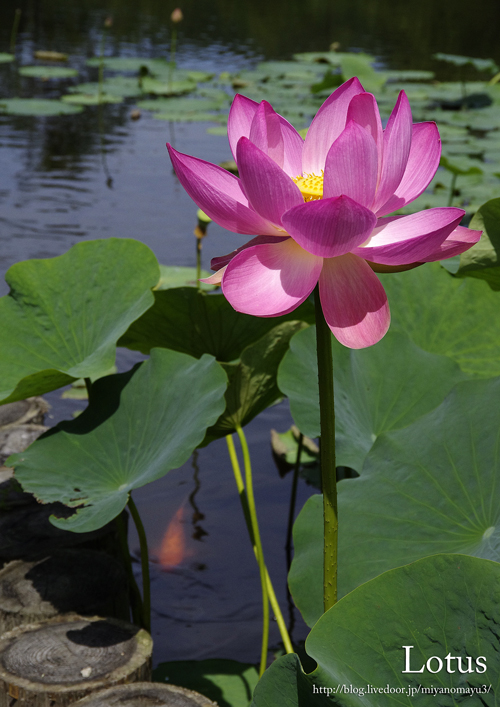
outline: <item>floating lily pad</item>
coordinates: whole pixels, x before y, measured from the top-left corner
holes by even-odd
[[[186,286],[198,287],[197,272],[196,268],[183,267],[179,266],[170,266],[160,265],[160,279],[154,290],[165,290],[174,288],[178,288]],[[202,289],[209,291],[214,290],[215,286],[204,283],[199,283]],[[206,278],[210,276],[209,272],[202,270],[200,274],[202,278]]]
[[[81,112],[82,108],[78,106],[68,105],[60,100],[50,99],[24,98],[12,98],[10,99],[0,99],[0,113],[6,113],[12,115],[37,116],[47,116],[73,114]]]
[[[383,275],[379,276],[387,292],[391,310],[393,328],[406,331],[417,346],[432,353],[447,355],[454,359],[467,374],[482,377],[500,376],[500,311],[498,295],[487,287],[486,283],[470,278],[461,279],[453,278],[436,263],[430,263],[407,272]]]
[[[0,52],[0,63],[9,63],[13,61],[14,61],[15,57],[13,54]]]
[[[226,125],[222,126],[223,125],[219,126],[210,127],[206,129],[206,133],[213,135],[222,136],[227,136],[227,127]]]
[[[459,67],[465,66],[467,65],[472,66],[479,71],[488,71],[493,73],[499,70],[493,59],[483,59],[451,54],[442,53],[434,54],[434,58],[438,60],[447,62]]]
[[[259,678],[257,669],[254,665],[241,663],[232,660],[214,659],[209,659],[202,661],[180,661],[160,663],[154,671],[153,679],[157,682],[166,682],[197,691],[215,702],[220,707],[247,707]]]
[[[19,74],[23,76],[45,79],[72,78],[78,75],[78,71],[75,69],[67,67],[55,66],[47,66],[34,65],[32,66],[24,66],[19,69]]]
[[[434,79],[435,73],[431,71],[417,70],[390,70],[384,69],[384,73],[388,81],[393,82],[409,81],[420,82],[430,81]]]
[[[457,160],[452,161],[443,155],[442,155],[440,159],[440,166],[445,168],[448,171],[455,175],[468,176],[478,175],[482,175],[483,173],[482,169],[475,165],[469,166],[467,164],[461,163]]]
[[[406,334],[391,331],[375,346],[358,350],[352,350],[342,346],[332,336],[335,386],[336,416],[337,465],[350,467],[361,473],[365,456],[381,434],[390,430],[405,427],[440,404],[455,384],[465,378],[457,364],[447,357],[430,354],[415,346]],[[277,384],[290,400],[291,413],[298,428],[309,437],[320,437],[320,419],[315,327],[310,327],[294,336],[280,366]]]
[[[38,440],[23,453],[10,457],[17,478],[23,487],[45,503],[54,498],[78,511],[67,519],[51,517],[51,522],[58,527],[77,532],[100,528],[119,514],[127,503],[130,491],[163,476],[170,470],[182,465],[203,438],[207,426],[214,422],[224,407],[223,395],[227,382],[224,372],[211,356],[204,356],[199,360],[173,351],[156,349],[151,352],[151,358],[127,373],[101,378],[93,384],[89,407],[73,422],[62,423],[50,434]]]
[[[61,99],[64,103],[78,106],[89,105],[96,105],[108,103],[116,104],[123,102],[123,97],[119,95],[113,95],[105,93],[89,94],[84,94],[74,93],[63,96]]]
[[[196,83],[188,80],[181,80],[163,81],[145,76],[142,83],[143,92],[159,95],[171,95],[173,96],[192,92],[196,90]]]
[[[193,98],[174,97],[169,99],[149,99],[138,102],[137,107],[142,110],[148,110],[163,113],[172,112],[178,114],[186,113],[187,114],[219,110],[222,104],[218,100],[214,100]]]
[[[344,53],[330,51],[332,52],[313,52],[297,53],[292,56],[296,61],[336,65],[340,65]]]
[[[0,340],[0,400],[4,403],[44,393],[70,383],[73,379],[104,375],[115,362],[116,340],[126,331],[130,324],[149,308],[154,301],[151,289],[158,283],[159,273],[156,258],[149,248],[140,242],[126,239],[79,242],[62,256],[44,260],[30,260],[13,265],[5,276],[11,290],[9,295],[0,298],[0,328],[10,334]]]
[[[459,384],[440,406],[408,427],[383,435],[368,455],[360,478],[338,482],[339,515],[342,519],[339,529],[339,594],[343,596],[358,586],[385,571],[439,552],[453,552],[500,561],[500,500],[498,444],[500,424],[500,411],[497,403],[500,392],[500,379],[484,381],[470,381]],[[308,500],[295,525],[294,532],[295,557],[289,579],[295,601],[310,625],[322,614],[322,566],[323,508],[321,495]]]
[[[251,707],[285,705],[292,707],[394,707],[404,705],[447,707],[460,704],[495,706],[500,684],[497,636],[497,627],[500,620],[500,565],[487,560],[457,555],[436,555],[386,573],[363,585],[341,600],[318,620],[305,642],[306,651],[319,665],[315,671],[306,675],[296,655],[287,655],[274,662],[256,686]],[[462,659],[461,668],[467,671],[470,657],[471,672],[462,673],[458,668],[458,656]],[[418,673],[405,673],[408,649],[409,669]],[[450,660],[450,672],[446,668],[446,655]],[[434,657],[438,655],[442,669]],[[425,668],[430,660],[430,670]]]
[[[222,294],[210,294],[198,292],[196,288],[190,287],[154,292],[155,304],[144,315],[135,321],[121,339],[119,345],[148,354],[151,348],[159,346],[183,352],[198,358],[205,353],[215,356],[218,361],[229,362],[238,359],[245,348],[262,337],[283,321],[297,320],[309,322],[314,321],[314,307],[307,302],[289,314],[283,317],[269,318],[258,318],[236,312]]]
[[[142,67],[146,67],[153,73],[169,68],[169,63],[163,59],[155,59],[136,57],[103,57],[103,60],[99,57],[94,57],[86,61],[87,66],[95,67],[99,67],[102,63],[106,69],[115,71],[132,72],[139,72]]]

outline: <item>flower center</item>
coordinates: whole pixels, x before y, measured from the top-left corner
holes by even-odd
[[[293,179],[302,193],[305,202],[322,199],[323,193],[323,184],[324,174],[322,170],[320,175],[305,173]]]

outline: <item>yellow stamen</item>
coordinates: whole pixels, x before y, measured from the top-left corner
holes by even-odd
[[[321,175],[311,174],[306,174],[300,175],[293,179],[302,193],[305,202],[322,199],[323,193],[323,184],[324,174],[322,169]]]

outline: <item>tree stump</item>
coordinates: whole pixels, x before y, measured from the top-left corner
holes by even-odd
[[[23,451],[39,436],[49,428],[43,426],[44,416],[50,406],[42,397],[33,397],[25,400],[9,403],[0,407],[0,464],[11,454]]]
[[[85,549],[57,551],[50,556],[31,561],[16,560],[6,565],[0,572],[0,635],[22,624],[35,623],[61,614],[76,613],[82,615],[114,617],[129,620],[128,585],[125,570],[117,560],[103,553]]]
[[[74,707],[123,707],[124,704],[128,707],[218,707],[215,703],[199,693],[178,686],[144,682],[120,686],[108,689],[89,696],[75,703]]]
[[[76,615],[66,615],[35,624],[19,626],[0,637],[0,707],[66,707],[93,692],[120,684],[144,681],[151,678],[152,639],[147,632],[122,621],[97,617],[86,618]]]

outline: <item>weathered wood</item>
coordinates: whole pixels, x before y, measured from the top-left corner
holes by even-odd
[[[78,701],[73,707],[123,707],[124,704],[128,707],[218,707],[215,703],[199,693],[178,686],[144,682],[118,686],[102,691]]]
[[[92,615],[108,616],[129,620],[128,583],[124,568],[117,560],[107,554],[85,549],[74,550],[68,549],[57,551],[50,556],[31,561],[15,560],[6,565],[0,572],[0,635],[22,624],[35,623],[61,614],[74,613],[82,615]]]
[[[66,615],[35,624],[18,627],[0,637],[0,707],[66,707],[93,692],[120,684],[145,681],[151,678],[152,639],[147,632],[122,621],[97,617],[85,618],[75,615]]]
[[[43,425],[44,417],[50,406],[42,397],[33,397],[24,400],[0,406],[0,464],[4,463],[7,458],[11,454],[23,451],[48,428]]]

